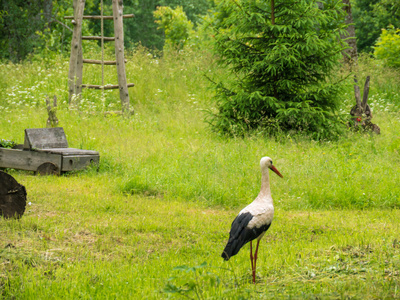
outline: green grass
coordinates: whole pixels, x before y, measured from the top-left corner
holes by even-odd
[[[362,74],[372,73],[370,97],[374,115],[373,121],[381,127],[381,136],[349,133],[336,142],[316,142],[292,136],[268,137],[254,136],[237,139],[228,139],[212,134],[204,121],[203,110],[210,107],[212,94],[203,75],[210,72],[221,77],[208,53],[193,53],[169,54],[162,58],[151,56],[143,50],[128,55],[127,78],[137,85],[130,90],[131,103],[136,113],[132,116],[104,115],[105,111],[120,109],[117,92],[85,91],[82,104],[70,110],[67,105],[67,59],[57,59],[46,65],[38,61],[16,65],[0,64],[0,138],[23,143],[23,129],[44,127],[46,123],[45,96],[57,94],[60,105],[57,114],[71,147],[99,150],[101,157],[100,167],[56,177],[34,176],[31,172],[6,170],[27,188],[29,204],[23,217],[18,221],[0,219],[0,299],[158,299],[187,297],[197,299],[270,299],[275,298],[316,299],[386,299],[399,298],[400,236],[399,222],[400,192],[399,184],[400,146],[399,84],[392,70],[379,69],[368,60],[360,66]],[[270,156],[284,178],[271,174],[271,184],[276,210],[273,224],[261,243],[259,257],[257,285],[251,284],[251,277],[248,245],[227,263],[220,256],[227,239],[231,222],[241,208],[252,201],[259,191],[260,180],[259,159],[266,155]],[[100,68],[87,69],[85,82],[98,84]],[[354,101],[351,86],[342,110],[348,112]],[[106,81],[114,83],[111,69]]]

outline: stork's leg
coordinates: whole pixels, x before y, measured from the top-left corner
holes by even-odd
[[[256,272],[255,267],[256,267],[255,262],[255,256],[253,257],[252,245],[252,241],[250,241],[250,257],[251,261],[252,273],[253,283],[255,283],[255,270]]]
[[[254,262],[253,277],[253,283],[255,283],[256,268],[256,264],[257,260],[258,250],[260,241],[258,238],[256,248],[254,256]]]
[[[250,241],[250,255],[251,265],[252,273],[254,268],[253,258],[252,243],[252,241]]]

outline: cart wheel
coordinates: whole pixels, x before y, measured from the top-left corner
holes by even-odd
[[[54,164],[50,162],[46,162],[46,163],[41,164],[38,168],[36,172],[36,174],[43,175],[57,175],[61,172],[59,172],[59,168]]]

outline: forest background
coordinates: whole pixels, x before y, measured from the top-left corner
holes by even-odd
[[[26,1],[20,0],[11,1],[1,0],[0,5],[0,59],[7,59],[13,62],[21,61],[31,54],[39,54],[44,51],[50,50],[68,55],[70,50],[71,26],[63,17],[73,15],[72,1],[63,0],[59,1],[43,0]],[[165,42],[165,31],[159,29],[154,13],[158,7],[166,6],[175,9],[180,5],[185,15],[195,28],[203,23],[206,16],[214,13],[215,2],[211,0],[149,0],[145,1],[133,0],[124,0],[124,13],[136,15],[134,19],[128,19],[124,21],[125,44],[127,49],[131,49],[139,43],[146,48],[162,50]],[[353,18],[356,30],[357,46],[359,52],[372,53],[375,45],[382,33],[382,29],[386,29],[391,25],[399,29],[400,10],[398,1],[392,0],[356,0],[351,2]],[[100,0],[86,0],[85,13],[89,15],[100,15]],[[100,22],[87,22],[84,32],[94,35],[100,35]],[[111,13],[111,3],[104,1],[104,13]],[[112,32],[112,26],[105,26],[105,35],[109,37]]]

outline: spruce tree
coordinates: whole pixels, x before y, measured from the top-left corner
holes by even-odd
[[[226,68],[227,77],[219,82],[215,82],[215,92],[216,110],[211,111],[208,120],[215,131],[236,135],[241,135],[256,129],[272,133],[279,131],[300,131],[310,135],[316,139],[328,138],[337,133],[343,125],[335,112],[340,104],[342,89],[341,81],[334,76],[341,58],[342,45],[340,41],[340,33],[344,32],[344,17],[341,0],[324,2],[311,0],[226,0],[219,3],[214,26],[215,32],[215,49],[222,67]]]

